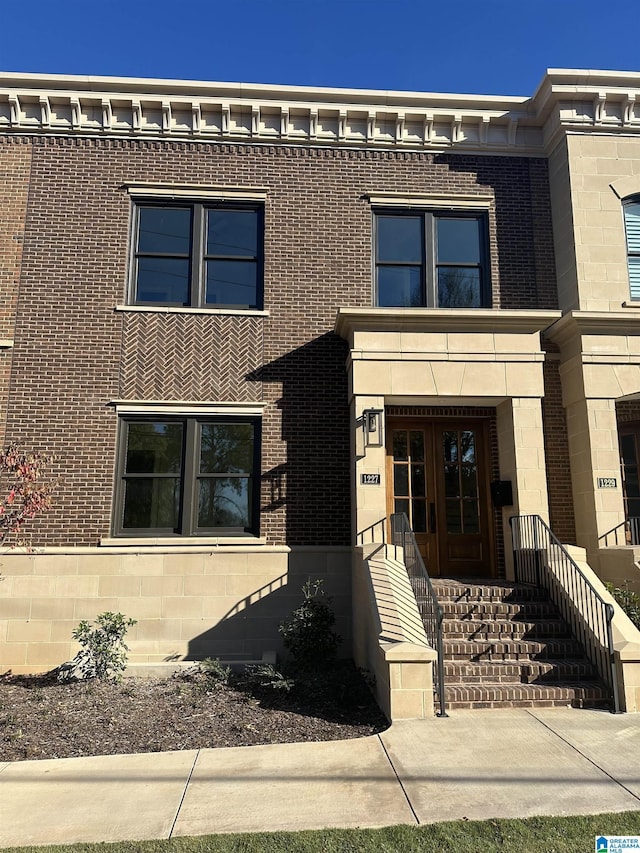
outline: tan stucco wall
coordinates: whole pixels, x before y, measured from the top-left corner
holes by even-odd
[[[193,657],[246,655],[259,658],[262,652],[281,649],[276,625],[302,601],[302,585],[309,579],[322,578],[338,620],[337,630],[343,637],[342,654],[351,655],[351,550],[347,548],[266,548],[260,549],[178,550],[145,548],[136,553],[126,553],[125,549],[73,549],[65,553],[3,554],[0,584],[0,671],[31,672],[46,670],[72,657],[78,647],[71,639],[71,633],[81,619],[93,620],[101,611],[121,612],[138,621],[127,636],[131,662],[158,662]]]

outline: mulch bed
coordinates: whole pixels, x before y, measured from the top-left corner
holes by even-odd
[[[232,674],[226,683],[195,669],[160,680],[128,678],[119,683],[96,680],[60,685],[52,675],[0,675],[0,761],[70,757],[308,741],[324,741],[366,736],[384,730],[389,724],[378,708],[366,683],[352,664],[344,662],[322,676],[297,678],[291,692],[263,687],[241,675]]]

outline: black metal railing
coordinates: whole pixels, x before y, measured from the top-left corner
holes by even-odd
[[[445,699],[443,639],[443,610],[439,603],[420,552],[412,529],[405,513],[396,513],[391,515],[391,528],[392,544],[403,548],[404,563],[416,597],[429,643],[437,652],[437,659],[434,663],[433,679],[435,692],[438,698],[439,709],[437,713],[438,717],[447,717]]]
[[[612,629],[614,607],[605,601],[543,520],[538,515],[512,516],[510,522],[512,533],[515,574],[516,582],[534,584],[545,589],[570,627],[575,638],[581,643],[586,655],[612,692],[614,713],[619,713],[620,707]]]
[[[630,517],[598,538],[598,541],[601,546],[608,547],[614,545],[640,545],[640,517]]]

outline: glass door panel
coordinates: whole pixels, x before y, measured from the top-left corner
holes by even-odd
[[[412,529],[417,533],[427,533],[427,514],[426,504],[427,496],[425,464],[425,435],[424,430],[392,429],[393,472],[394,512],[406,512]]]
[[[489,505],[488,472],[486,462],[486,427],[484,421],[438,424],[435,429],[436,501],[438,562],[441,574],[457,577],[476,576],[490,576],[492,572]]]
[[[447,533],[480,533],[479,498],[476,453],[476,435],[474,430],[445,430],[442,434],[442,459],[443,463],[446,510],[445,514]]]
[[[387,459],[388,513],[405,512],[430,575],[459,577],[476,576],[488,577],[492,574],[491,554],[488,473],[485,461],[487,440],[485,423],[477,419],[471,422],[447,421],[443,419],[421,420],[406,418],[387,422]]]

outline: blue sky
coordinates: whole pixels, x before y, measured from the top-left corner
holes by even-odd
[[[0,70],[68,74],[134,76],[264,83],[513,95],[532,95],[547,67],[640,70],[637,0],[482,0],[323,0],[91,0],[34,0],[14,4],[5,1],[0,49]]]

